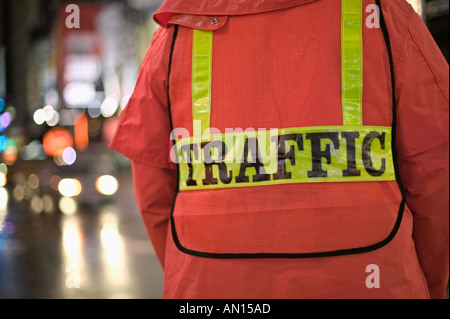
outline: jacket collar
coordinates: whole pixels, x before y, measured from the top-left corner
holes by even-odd
[[[164,27],[168,27],[173,21],[174,15],[209,16],[218,16],[243,15],[260,13],[285,9],[313,2],[319,0],[166,0],[155,14],[154,19],[157,23]]]

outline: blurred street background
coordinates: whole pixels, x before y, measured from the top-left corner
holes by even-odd
[[[72,1],[50,0],[0,0],[0,299],[76,299],[159,299],[162,295],[163,273],[150,243],[135,202],[129,161],[107,147],[115,131],[119,117],[133,91],[139,68],[157,26],[151,18],[163,0]],[[449,0],[428,1],[410,0],[422,16],[448,61]]]

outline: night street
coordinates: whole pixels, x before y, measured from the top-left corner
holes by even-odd
[[[130,172],[126,169],[119,178],[120,188],[115,197],[109,202],[101,203],[96,207],[80,206],[74,215],[66,215],[58,211],[37,213],[30,208],[30,201],[17,202],[9,192],[8,208],[0,213],[0,220],[5,217],[3,231],[0,235],[0,298],[77,299],[120,299],[161,298],[163,273],[147,235],[135,203]]]
[[[0,0],[0,300],[28,300],[124,299],[128,300],[205,299],[442,298],[448,281],[448,191],[444,177],[448,175],[448,116],[449,0],[85,0]],[[183,303],[183,315],[208,308],[191,309]],[[240,311],[254,310],[241,304]]]

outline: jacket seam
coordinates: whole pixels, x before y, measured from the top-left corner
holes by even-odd
[[[401,39],[401,44],[399,47],[396,60],[394,56],[394,66],[396,66],[398,65],[400,61],[406,46],[406,41],[410,26],[412,17],[414,12],[414,10],[411,6],[409,9],[408,15],[406,19],[406,26]]]
[[[121,134],[123,127],[122,125],[119,125],[119,127],[111,143],[112,146],[117,145],[118,142],[120,137],[121,137]],[[123,117],[123,121],[128,118],[129,110],[131,108],[127,108],[124,110]],[[148,61],[149,65],[150,64],[152,63],[152,59],[150,58],[150,54],[144,58],[143,63],[144,64]],[[141,77],[143,73],[144,70],[142,70],[139,74],[137,80],[138,82]],[[151,47],[148,49],[151,50]]]
[[[165,95],[158,86],[154,83],[155,81],[154,76],[154,72],[152,72],[154,66],[153,62],[154,63],[153,59],[150,58],[149,64],[150,72],[150,77],[149,84],[151,89],[153,89],[158,96],[161,100],[161,101],[165,101],[167,98]],[[165,80],[168,81],[168,79]],[[152,54],[151,52],[150,54]]]
[[[398,156],[403,159],[407,159],[412,157],[417,156],[424,153],[434,149],[445,144],[445,143],[449,142],[449,138],[445,138],[441,140],[439,140],[439,141],[421,149],[416,151],[407,153],[403,155]]]
[[[122,144],[114,145],[113,143],[113,149],[125,156],[129,158],[130,160],[135,162],[149,167],[161,169],[172,170],[176,169],[176,167],[172,164],[169,162],[160,161],[156,160],[147,160],[141,155],[133,151],[128,149],[127,147]]]
[[[118,143],[119,139],[122,135],[121,133],[123,128],[123,125],[119,125],[119,126],[116,133],[115,134],[113,139],[111,142],[110,146],[116,150],[117,150],[120,144]],[[129,108],[126,108],[123,114],[124,120],[127,118],[128,114],[128,112]]]
[[[434,77],[436,83],[445,100],[449,103],[449,99],[448,95],[442,87],[442,84],[440,79],[431,64],[430,61],[424,53],[423,50],[418,43],[416,39],[410,30],[408,29],[411,37],[414,43],[420,52],[422,56],[426,62],[429,69],[432,73]]]
[[[150,71],[150,78],[149,83],[151,90],[152,88],[161,100],[162,101],[163,101],[167,98],[158,86],[154,83],[155,81],[154,77],[153,72]],[[152,60],[150,63],[150,68],[152,71],[153,64]]]

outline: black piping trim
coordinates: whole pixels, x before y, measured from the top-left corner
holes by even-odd
[[[395,168],[396,178],[399,187],[402,194],[402,198],[406,205],[407,196],[406,195],[406,189],[404,186],[403,181],[400,174],[398,157],[397,146],[397,102],[396,93],[395,76],[394,61],[392,51],[390,38],[387,26],[385,21],[383,12],[381,4],[381,0],[376,0],[376,4],[380,9],[380,25],[385,41],[390,62],[390,67],[392,90],[393,119],[392,129],[393,147],[393,156]]]
[[[376,3],[380,9],[380,25],[385,41],[390,63],[392,90],[393,118],[392,131],[392,151],[397,183],[402,196],[397,219],[392,231],[387,238],[380,242],[373,245],[363,247],[333,251],[312,253],[241,253],[237,254],[227,253],[211,253],[196,251],[186,248],[181,244],[176,231],[174,216],[174,212],[177,198],[180,191],[180,173],[179,164],[177,164],[177,176],[176,189],[170,217],[172,234],[173,239],[176,246],[181,252],[198,257],[211,258],[241,259],[258,258],[296,258],[314,258],[338,256],[364,253],[376,250],[382,248],[392,241],[398,232],[403,218],[404,209],[406,205],[406,192],[399,172],[396,137],[397,114],[396,116],[397,104],[395,90],[395,85],[394,64],[390,40],[381,5],[380,0],[376,0]],[[178,25],[175,26],[170,56],[167,90],[169,113],[171,130],[174,129],[172,120],[170,94],[170,81],[173,53],[178,32]],[[177,142],[173,139],[174,145]]]
[[[382,7],[381,0],[376,0],[376,4],[380,9],[380,25],[385,41],[389,58],[390,64],[391,81],[392,89],[393,120],[392,127],[392,148],[394,167],[396,176],[396,180],[402,196],[402,200],[400,206],[398,216],[398,220],[396,224],[393,233],[394,237],[398,231],[400,227],[404,212],[407,200],[407,192],[404,186],[402,178],[400,172],[398,156],[397,141],[397,107],[396,88],[394,62],[389,33],[384,16]]]
[[[167,93],[168,109],[172,138],[174,147],[176,144],[176,138],[174,130],[173,120],[172,113],[172,108],[170,96],[170,80],[172,68],[173,55],[176,41],[178,34],[178,25],[174,25],[173,39],[171,45],[170,58],[168,67],[167,88]],[[179,241],[176,231],[175,223],[174,218],[174,212],[177,198],[180,191],[180,170],[178,156],[177,152],[175,152],[177,167],[176,187],[174,196],[171,210],[170,219],[172,235],[174,241],[177,247],[183,252],[183,248]]]

